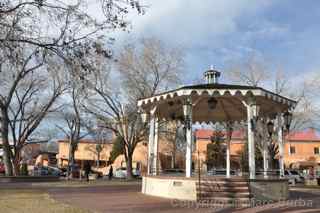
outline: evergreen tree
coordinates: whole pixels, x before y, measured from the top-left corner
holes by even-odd
[[[112,164],[119,155],[123,154],[124,145],[124,141],[122,137],[118,136],[115,140],[112,147],[112,151],[110,153],[108,164]]]
[[[224,140],[223,138],[223,134],[219,131],[218,131],[214,133],[214,134],[211,138],[211,144],[210,142],[207,146],[207,161],[208,169],[213,168],[225,168],[226,164],[226,161],[225,156],[226,150],[224,146],[222,144]]]

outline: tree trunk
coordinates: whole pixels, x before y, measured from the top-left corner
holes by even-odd
[[[9,142],[8,133],[9,135],[9,118],[6,109],[2,109],[1,112],[1,121],[0,119],[1,125],[1,136],[3,148],[3,160],[5,168],[5,175],[8,176],[12,176],[13,174],[13,170],[11,160],[11,156],[10,154],[11,150]]]
[[[127,178],[128,180],[132,180],[133,179],[132,168],[132,154],[129,153],[127,157],[126,155],[126,164],[127,174]]]
[[[74,162],[74,154],[73,150],[72,139],[70,139],[69,144],[69,151],[68,160],[67,175],[67,179],[69,179],[71,175],[71,178],[73,178],[73,174],[72,170],[74,169],[72,169]]]
[[[100,166],[100,152],[98,152],[97,155],[97,168],[101,167]]]
[[[174,144],[173,145],[172,160],[172,166],[171,166],[173,170],[176,166],[176,154],[177,148],[176,150],[177,142],[176,144],[177,137],[175,137]],[[176,133],[177,135],[177,132]]]
[[[15,176],[19,176],[20,174],[20,161],[21,161],[20,157],[20,153],[18,150],[17,153],[16,152],[13,160],[13,166],[14,174]]]

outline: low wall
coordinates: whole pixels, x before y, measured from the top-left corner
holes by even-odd
[[[13,183],[30,182],[55,182],[60,180],[59,177],[53,176],[43,176],[39,177],[35,176],[0,176],[0,183]]]
[[[261,179],[260,179],[249,180],[250,192],[252,196],[255,200],[266,201],[272,201],[287,200],[289,196],[289,191],[288,180],[284,179],[265,179],[267,180]]]
[[[148,176],[147,176],[142,178],[142,193],[150,195],[155,196],[174,199],[185,200],[191,200],[195,201],[197,199],[196,196],[196,180],[191,178],[175,177],[162,177],[154,176],[156,177]]]

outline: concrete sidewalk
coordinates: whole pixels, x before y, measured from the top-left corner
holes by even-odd
[[[199,212],[220,212],[222,213],[227,212],[250,213],[259,212],[264,213],[279,212],[302,213],[320,213],[320,192],[314,193],[306,192],[296,189],[290,192],[290,200],[288,201],[256,207],[248,209],[235,209],[227,208],[221,209],[212,207],[204,208],[198,208],[196,203],[190,202],[183,202],[144,195],[140,193],[141,185],[111,185],[109,186],[102,186],[79,188],[70,188],[66,189],[58,188],[49,189],[49,193],[51,197],[61,202],[87,209],[103,213],[113,213],[117,212],[124,213],[139,213],[150,212],[155,213],[159,212],[172,213],[179,212],[184,213]]]

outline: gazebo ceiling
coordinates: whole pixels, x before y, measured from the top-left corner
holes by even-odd
[[[182,105],[187,97],[191,98],[193,106],[192,115],[193,113],[192,120],[195,122],[213,122],[236,121],[246,120],[247,110],[245,106],[242,102],[247,100],[253,97],[260,108],[259,115],[263,117],[272,117],[277,113],[286,111],[295,108],[296,102],[285,97],[278,95],[259,87],[222,84],[201,84],[199,85],[185,86],[180,88],[153,96],[148,98],[142,99],[138,101],[138,106],[144,110],[149,111],[156,106],[157,108],[157,116],[161,119],[175,119],[183,116]],[[213,97],[217,102],[215,109],[210,109],[207,101]]]

